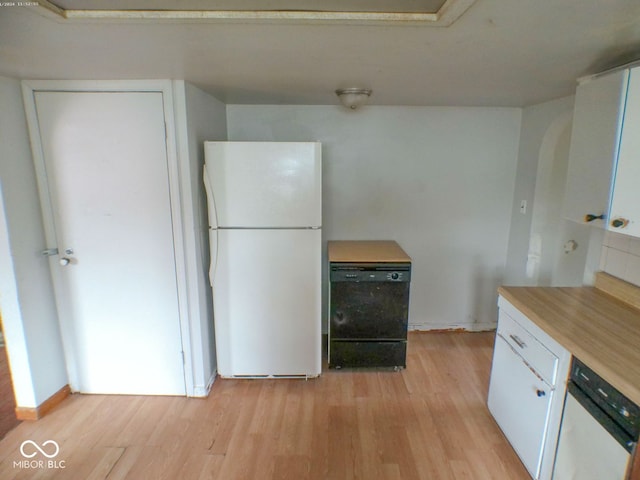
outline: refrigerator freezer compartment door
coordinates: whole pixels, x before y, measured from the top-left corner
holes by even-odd
[[[217,230],[218,250],[216,273],[213,287],[216,348],[219,374],[224,377],[251,376],[318,376],[321,370],[321,230],[241,229],[237,230]]]
[[[309,142],[205,142],[206,174],[213,200],[209,200],[209,209],[215,203],[215,220],[220,228],[293,228],[321,226],[321,144]]]

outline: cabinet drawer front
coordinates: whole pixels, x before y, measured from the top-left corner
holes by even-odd
[[[555,385],[557,373],[558,358],[523,327],[510,316],[502,310],[500,310],[498,328],[497,333],[517,352],[522,356],[529,365],[551,385]]]

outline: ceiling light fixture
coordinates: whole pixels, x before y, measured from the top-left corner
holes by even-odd
[[[372,92],[370,89],[352,88],[347,88],[345,89],[339,89],[335,92],[344,106],[351,109],[355,109],[362,105],[366,103]]]

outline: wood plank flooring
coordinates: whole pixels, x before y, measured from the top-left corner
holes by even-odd
[[[0,439],[2,439],[9,431],[17,426],[20,422],[15,415],[15,408],[16,406],[7,354],[5,346],[0,345]]]
[[[73,395],[42,420],[22,423],[0,442],[0,479],[183,479],[187,480],[340,479],[518,480],[530,478],[485,407],[494,334],[486,333],[410,333],[407,369],[400,372],[325,370],[320,378],[308,380],[216,380],[209,398]],[[29,439],[40,445],[52,439],[61,447],[53,465],[29,444],[25,445],[26,454],[37,453],[31,460],[33,468],[23,468],[20,444]],[[44,452],[53,453],[50,443]]]

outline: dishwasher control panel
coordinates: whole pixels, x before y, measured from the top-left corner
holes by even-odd
[[[571,381],[587,396],[594,402],[608,415],[634,438],[638,438],[640,431],[640,407],[634,403],[598,375],[591,369],[578,359],[574,358],[571,374]]]
[[[330,282],[337,282],[410,282],[411,278],[411,265],[403,263],[375,264],[359,263],[333,263],[330,267]]]

